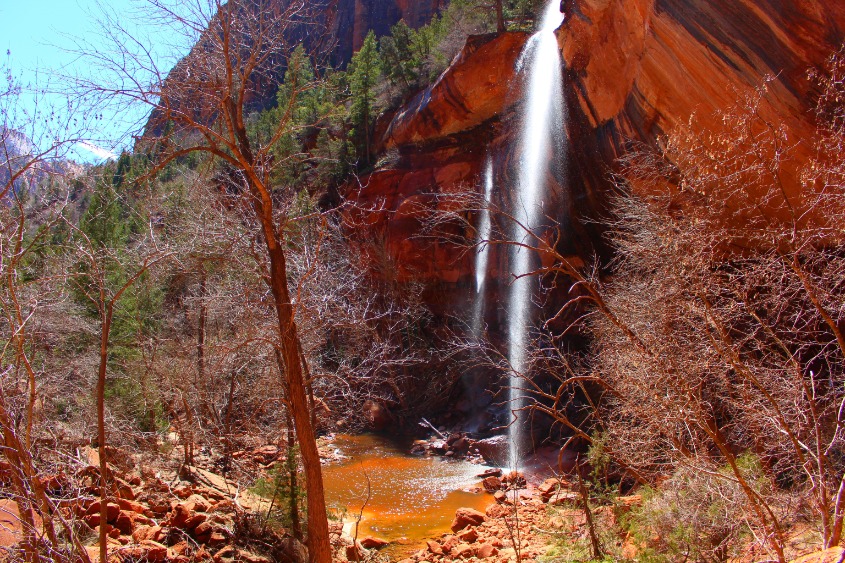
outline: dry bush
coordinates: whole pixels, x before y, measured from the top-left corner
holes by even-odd
[[[759,457],[770,483],[811,505],[825,547],[841,542],[845,466],[843,460],[843,382],[845,293],[845,250],[836,231],[845,221],[841,164],[827,152],[843,139],[834,119],[821,126],[816,141],[820,159],[808,165],[803,198],[788,194],[781,180],[790,155],[790,142],[784,129],[763,119],[758,110],[766,91],[762,89],[722,116],[725,128],[718,134],[703,130],[694,123],[670,135],[659,154],[639,152],[626,162],[625,180],[650,186],[653,196],[639,197],[624,191],[615,201],[612,239],[618,254],[610,281],[601,288],[604,305],[614,314],[594,316],[597,369],[613,392],[605,403],[603,420],[617,458],[651,478],[689,468],[725,465],[729,470],[708,473],[737,484],[744,493],[751,528],[782,562],[794,508],[764,494],[739,459],[745,451]],[[841,80],[824,79],[824,99],[841,100]],[[834,76],[843,68],[840,55],[830,64]]]

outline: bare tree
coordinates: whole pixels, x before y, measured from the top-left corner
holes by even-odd
[[[290,83],[289,107],[282,110],[279,120],[265,144],[251,140],[246,128],[250,104],[271,77],[269,69],[286,61],[294,46],[287,42],[295,20],[304,26],[306,11],[304,1],[281,4],[255,0],[223,2],[214,0],[182,9],[159,0],[152,0],[148,3],[160,21],[197,39],[195,47],[166,78],[151,61],[146,46],[138,43],[115,21],[108,21],[108,30],[115,38],[116,50],[108,54],[83,47],[85,57],[114,82],[77,80],[78,87],[96,101],[116,101],[146,104],[152,112],[151,120],[136,146],[149,150],[156,163],[154,171],[189,153],[203,152],[226,164],[233,171],[229,188],[239,195],[240,205],[251,212],[248,219],[266,259],[263,278],[272,294],[284,381],[303,461],[308,502],[308,542],[311,561],[328,562],[331,557],[320,462],[309,407],[305,364],[288,280],[287,243],[290,224],[283,190],[276,189],[270,181],[273,167],[272,146],[295,126],[291,113],[298,96],[312,85]]]
[[[73,111],[52,111],[43,96],[21,87],[9,67],[3,67],[5,83],[0,90],[0,278],[0,311],[0,429],[3,455],[8,461],[14,496],[24,536],[21,543],[25,561],[40,561],[39,550],[54,561],[68,561],[75,557],[87,562],[89,558],[74,529],[58,512],[56,504],[47,494],[39,461],[33,453],[39,428],[36,408],[40,390],[47,379],[35,359],[42,337],[37,327],[53,306],[61,300],[62,275],[39,260],[39,254],[53,226],[59,221],[67,199],[67,167],[63,160],[84,131]],[[63,544],[60,533],[64,533],[70,542],[69,548]]]

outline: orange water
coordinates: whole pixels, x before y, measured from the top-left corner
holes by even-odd
[[[467,489],[480,486],[480,479],[476,476],[488,467],[465,462],[431,457],[418,457],[404,453],[404,449],[384,438],[370,435],[340,435],[333,446],[350,459],[341,463],[324,467],[323,471],[327,502],[334,511],[345,511],[348,532],[354,536],[354,521],[362,514],[358,529],[358,537],[375,536],[400,544],[412,545],[419,544],[425,539],[448,531],[456,510],[461,507],[470,507],[481,511],[492,502],[492,497],[485,493],[471,493]]]

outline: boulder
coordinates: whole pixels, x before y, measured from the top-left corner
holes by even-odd
[[[487,517],[493,519],[497,519],[509,514],[510,514],[510,509],[503,504],[492,504],[488,506],[485,512]]]
[[[456,546],[460,543],[460,539],[453,535],[448,535],[444,537],[442,544],[442,549],[444,553],[448,553]]]
[[[362,546],[361,542],[355,542],[354,544],[346,546],[345,551],[346,556],[347,560],[352,561],[363,561],[366,555],[366,551]]]
[[[161,526],[138,526],[132,534],[133,541],[137,543],[147,540],[151,540],[157,542],[163,541],[166,536],[166,534]]]
[[[193,530],[203,523],[207,520],[207,515],[203,513],[194,513],[184,522],[184,529],[189,530]]]
[[[562,488],[562,481],[557,478],[548,478],[539,486],[537,490],[543,502],[548,502],[557,491]]]
[[[117,503],[121,510],[133,512],[137,514],[142,514],[146,515],[149,511],[151,515],[151,512],[148,507],[136,501],[123,498],[117,499]]]
[[[474,442],[475,446],[486,462],[493,465],[506,466],[509,454],[509,441],[507,436],[503,435],[499,435]]]
[[[461,437],[452,444],[451,445],[452,450],[458,453],[463,454],[469,451],[470,445],[470,441],[465,437]]]
[[[484,489],[489,493],[494,493],[502,488],[502,482],[500,478],[495,476],[491,476],[483,479],[482,484]]]
[[[121,511],[113,523],[116,528],[120,530],[122,534],[131,535],[134,528],[134,512]]]
[[[526,487],[527,482],[523,474],[516,471],[514,471],[507,474],[502,477],[502,482],[507,488],[514,489],[521,489]]]
[[[211,504],[207,499],[202,496],[198,494],[193,494],[186,499],[185,503],[190,511],[201,512],[208,512],[210,508]]]
[[[457,532],[469,526],[478,526],[486,520],[485,514],[470,508],[459,508],[451,525],[452,532]]]
[[[18,507],[16,503],[9,499],[0,499],[0,548],[10,547],[16,544],[23,538],[22,525],[19,515]],[[39,516],[35,514],[35,520],[36,526],[41,526],[41,520]]]
[[[118,517],[121,511],[120,505],[109,502],[106,507],[107,509],[107,522],[114,522]],[[100,512],[100,501],[98,500],[91,504],[86,512],[86,515],[95,515],[99,518]]]
[[[361,545],[366,549],[381,549],[385,547],[391,543],[387,540],[370,536],[367,536],[360,541]]]

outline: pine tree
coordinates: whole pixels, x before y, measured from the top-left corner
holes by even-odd
[[[377,48],[376,35],[371,31],[367,36],[360,50],[353,56],[349,69],[349,80],[352,99],[351,112],[351,123],[353,127],[353,138],[358,145],[366,167],[371,164],[371,132],[377,113],[377,104],[375,88],[382,76],[382,64]]]

